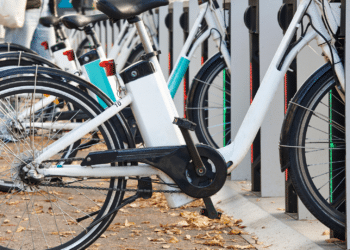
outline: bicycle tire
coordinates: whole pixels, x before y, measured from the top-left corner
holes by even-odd
[[[38,55],[37,52],[36,52],[31,49],[24,47],[24,46],[13,43],[0,43],[0,52],[6,52],[17,51],[21,51],[33,54]]]
[[[124,68],[125,68],[136,62],[140,61],[143,54],[144,56],[145,52],[143,48],[142,44],[139,44],[134,47],[136,48],[133,48],[128,58],[126,63],[125,64]]]
[[[77,58],[81,57],[84,54],[89,51],[93,49],[93,45],[90,42],[88,38],[85,38],[79,45],[76,51]]]
[[[231,136],[231,122],[229,118],[231,115],[231,110],[229,98],[231,94],[230,87],[230,75],[225,61],[220,52],[208,59],[207,61],[201,68],[193,80],[188,96],[186,113],[189,120],[193,121],[197,124],[195,132],[199,142],[209,145],[215,148],[223,147],[231,143],[230,134]],[[223,87],[219,87],[219,84],[223,84]]]
[[[327,64],[315,72],[303,85],[298,91],[290,103],[287,112],[282,130],[284,137],[281,141],[280,147],[286,150],[282,157],[288,154],[286,159],[281,158],[281,163],[289,161],[288,171],[294,187],[301,200],[310,212],[325,225],[336,232],[344,235],[345,229],[345,132],[344,126],[345,122],[345,103],[337,92],[333,72],[329,64]]]
[[[39,184],[32,185],[27,183],[27,187],[31,185],[31,193],[23,186],[18,190],[12,189],[8,194],[0,193],[1,199],[6,199],[6,195],[12,196],[5,205],[10,206],[10,201],[17,202],[16,197],[21,202],[25,201],[27,210],[30,206],[30,211],[24,211],[22,215],[26,215],[29,219],[27,224],[23,223],[24,229],[30,239],[24,240],[26,233],[22,235],[21,241],[11,241],[15,233],[20,233],[18,229],[22,219],[11,219],[11,221],[19,220],[17,227],[9,231],[9,237],[0,243],[0,249],[12,249],[14,244],[25,244],[26,248],[41,249],[45,248],[56,249],[85,249],[95,241],[107,228],[114,218],[115,214],[107,218],[86,233],[84,229],[93,221],[108,213],[121,203],[125,192],[89,190],[85,192],[73,189],[65,189],[65,194],[60,194],[59,188],[48,187],[44,190],[40,188]],[[34,99],[42,100],[37,96],[42,94],[53,96],[62,101],[66,105],[72,104],[76,112],[82,112],[91,118],[103,112],[103,108],[93,99],[80,89],[73,87],[67,83],[50,78],[38,76],[36,80],[30,76],[5,79],[0,86],[1,116],[0,127],[4,125],[7,116],[12,121],[21,122],[22,128],[26,127],[25,123],[31,117],[20,120],[13,118],[11,111],[15,110],[24,111],[28,102],[34,104]],[[10,169],[3,170],[3,163],[1,178],[5,181],[19,181],[18,176],[14,179],[16,172],[20,173],[20,165],[14,164],[16,159],[25,159],[26,153],[26,144],[25,140],[39,136],[40,128],[44,132],[44,127],[37,126],[34,134],[34,124],[33,129],[29,128],[29,135],[18,132],[16,139],[18,143],[24,145],[22,152],[18,153],[10,165]],[[124,142],[117,132],[115,124],[119,119],[111,119],[100,126],[93,134],[97,134],[105,141],[100,146],[107,149],[124,148]],[[92,209],[100,209],[97,215],[91,215],[87,220],[78,223],[74,220],[81,216],[73,211],[80,211],[85,215],[91,212],[85,209],[92,205],[97,207]],[[125,188],[126,182],[124,178],[115,179],[113,178],[105,183],[109,187]],[[2,210],[4,216],[0,220],[0,224],[4,223],[3,218],[15,218],[11,209]],[[11,98],[25,98],[22,106],[17,104],[17,109],[11,103]],[[68,197],[78,197],[74,194],[82,196],[84,201],[78,204],[73,204]],[[60,181],[65,183],[72,178],[53,178],[45,182]],[[1,158],[11,159],[11,152],[1,151]],[[83,179],[77,182],[81,185],[93,185],[90,180]],[[0,141],[2,145],[6,144],[10,149],[15,140],[5,142],[3,137]],[[33,117],[33,121],[40,119],[46,122],[50,120],[48,115],[43,120],[40,115]],[[41,142],[37,143],[33,139],[33,146],[40,152],[40,143],[48,145]],[[8,177],[3,173],[9,170],[15,172]],[[65,220],[62,225],[56,218],[60,216]],[[39,205],[40,211],[34,209],[34,202]],[[60,110],[55,110],[51,117],[55,117]],[[5,128],[11,131],[11,135],[15,137],[15,133],[7,126]],[[47,206],[43,199],[47,199],[51,202]],[[49,136],[49,140],[55,140],[55,135]],[[21,197],[31,197],[29,202]],[[128,143],[128,147],[132,147],[132,143]],[[14,249],[22,248],[17,245]],[[60,154],[65,154],[59,151],[57,158]],[[34,217],[30,218],[34,210]],[[92,199],[101,199],[96,202]],[[67,120],[67,125],[72,119]],[[17,145],[18,150],[22,148]],[[125,123],[119,126],[124,127]],[[46,214],[44,209],[48,209]],[[32,225],[36,223],[37,227]],[[39,218],[42,218],[42,223]]]

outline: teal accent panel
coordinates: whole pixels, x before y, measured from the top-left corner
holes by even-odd
[[[182,57],[181,58],[177,66],[174,70],[174,72],[171,77],[168,87],[170,91],[171,96],[173,99],[183,78],[188,68],[190,61],[189,59]]]
[[[105,71],[106,70],[98,65],[102,61],[99,59],[84,65],[89,77],[91,83],[98,87],[100,89],[114,102],[116,101],[114,94],[107,77]],[[104,109],[108,106],[98,97],[97,97],[100,104]]]
[[[73,8],[73,7],[69,0],[61,0],[58,5],[59,8]]]

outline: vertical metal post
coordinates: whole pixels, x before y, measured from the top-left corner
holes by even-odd
[[[280,131],[283,122],[284,114],[283,85],[280,84],[272,101],[273,104],[267,112],[261,127],[260,139],[261,147],[261,197],[269,197],[284,196],[284,175],[280,171],[280,165],[278,144],[280,137],[276,131]],[[266,0],[259,0],[259,43],[260,79],[262,80],[281,41],[283,36],[280,30],[280,28],[276,19],[280,6],[280,5],[271,3],[276,1]]]
[[[350,70],[348,61],[350,57],[350,38],[348,32],[343,33],[346,34],[345,45],[345,71],[346,87],[347,90],[348,86],[348,82],[350,78]],[[343,16],[345,16],[345,31],[350,31],[350,6],[349,1],[346,5],[345,0],[342,0],[342,4],[345,8],[345,12]],[[346,93],[346,104],[345,108],[346,116],[346,130],[350,132],[350,95]],[[349,154],[346,154],[346,187],[350,187],[350,158]],[[349,241],[350,237],[350,232],[349,228],[350,224],[350,216],[346,216],[346,238],[348,239],[347,244],[347,249],[350,249],[350,245]],[[350,192],[346,192],[346,214],[349,215],[350,213]],[[346,142],[350,140],[350,133],[346,133]],[[348,143],[346,143],[346,152],[350,152],[350,148]]]
[[[168,7],[168,13],[166,17],[165,18],[165,23],[168,30],[168,38],[169,36],[168,43],[168,53],[167,51],[168,57],[168,73],[170,76],[173,66],[173,4],[171,3]]]
[[[183,43],[185,43],[187,38],[189,34],[189,5],[188,1],[184,1],[183,4],[183,13],[180,18],[180,24],[183,30]],[[187,95],[188,95],[189,87],[189,72],[188,69],[184,77],[183,84],[184,103],[184,107],[186,107]],[[186,112],[184,112],[184,116],[186,119]],[[181,93],[181,88],[180,91]]]
[[[201,65],[201,44],[199,47],[193,55],[189,68],[189,84],[191,84],[193,79],[196,75],[200,69]],[[194,0],[190,0],[189,2],[188,0],[189,8],[189,25],[190,29],[193,27],[194,23],[195,22],[199,12],[198,2]]]
[[[159,8],[159,44],[160,50],[163,52],[159,55],[159,59],[163,74],[166,80],[167,80],[169,76],[168,71],[168,64],[169,58],[168,60],[169,42],[169,38],[167,28],[165,23],[165,19],[168,13],[168,6],[164,6]]]
[[[252,103],[254,97],[258,90],[260,82],[260,69],[259,46],[259,0],[249,0],[249,6],[246,11],[244,16],[245,24],[249,30],[249,34],[250,58],[250,103]],[[259,131],[251,147],[251,173],[252,191],[261,191],[261,170],[260,137],[260,131]]]
[[[287,113],[288,104],[296,92],[297,90],[297,75],[296,58],[292,63],[290,67],[291,70],[287,72],[285,76],[284,89],[284,112]],[[298,213],[298,198],[293,186],[290,178],[288,174],[288,170],[286,170],[285,175],[285,213]],[[289,25],[297,8],[297,0],[283,0],[283,4],[280,9],[279,14],[279,24],[282,29],[284,35]],[[293,42],[296,41],[296,35],[293,39]]]
[[[183,34],[182,29],[180,23],[180,19],[183,12],[183,2],[177,1],[175,1],[170,4],[172,11],[172,42],[172,60],[173,66],[175,63],[179,56],[184,43],[183,42]],[[183,90],[182,92],[183,86],[183,81],[182,81],[177,92],[174,97],[174,102],[178,112],[180,116],[183,116],[185,112],[183,111],[185,110],[184,99],[185,96]]]
[[[249,56],[249,36],[246,28],[244,24],[243,14],[248,6],[248,1],[238,1],[231,1],[230,18],[230,33],[231,37],[230,41],[231,51],[231,107],[233,107],[231,111],[231,137],[233,140],[244,118],[246,113],[250,106],[250,90],[249,85],[250,73],[249,68],[250,63]],[[251,180],[251,171],[250,154],[249,152],[241,163],[231,174],[231,180]]]

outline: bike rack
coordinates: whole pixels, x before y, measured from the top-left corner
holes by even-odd
[[[249,0],[249,6],[246,11],[244,16],[245,26],[249,29],[250,61],[250,102],[251,104],[258,90],[260,83],[260,68],[259,51],[260,53],[259,44],[259,0]],[[251,147],[251,175],[252,191],[261,192],[261,158],[260,131],[259,131]]]
[[[345,32],[345,0],[334,0],[331,2],[341,2],[341,9],[342,11],[341,16],[340,37],[345,37],[346,33]],[[331,190],[336,189],[338,185],[342,184],[342,181],[346,173],[334,177],[333,181],[331,183],[330,188]],[[336,162],[343,159],[343,156],[338,153],[337,150],[329,150],[333,153],[328,157],[330,157],[329,162]],[[339,115],[332,111],[332,118],[338,123],[345,126],[345,118]],[[346,240],[346,234],[340,234],[331,230],[330,235],[331,238],[337,238],[341,240]],[[339,187],[333,194],[331,191],[331,195],[330,199],[336,199],[337,196],[341,195],[343,188],[339,189]],[[339,103],[334,101],[333,98],[329,100],[331,107],[335,107],[335,109],[340,110]],[[333,135],[337,136],[339,132],[330,125],[330,129]],[[329,168],[338,168],[342,166],[337,163],[332,163]],[[344,204],[339,210],[344,213],[347,205],[349,204]],[[330,144],[330,148],[336,147],[336,145],[331,142]],[[332,94],[339,98],[338,93],[334,93]],[[344,109],[348,109],[347,107]]]
[[[183,12],[180,17],[180,25],[183,30],[183,44],[184,44],[189,34],[189,9],[188,2],[183,2]],[[183,103],[184,101],[184,107],[185,107],[189,90],[190,81],[189,78],[189,71],[187,70],[183,80],[183,90],[184,98]],[[184,116],[186,119],[186,113],[184,108]]]
[[[350,41],[349,34],[344,31],[350,29],[350,3],[346,4],[344,0],[342,0],[342,4],[344,12],[343,13],[343,17],[342,22],[344,27],[341,31],[343,35],[346,35],[345,44],[346,48],[350,48]],[[350,95],[346,95],[346,130],[350,131]],[[350,185],[350,158],[348,153],[346,159],[346,186],[349,187]],[[350,85],[348,82],[350,78],[350,70],[349,65],[345,59],[345,79],[347,79],[346,85]],[[350,213],[350,192],[346,192],[346,214],[349,215]],[[350,224],[350,216],[347,216],[346,221],[346,238],[350,240],[350,232],[349,228]],[[345,49],[345,58],[350,58],[350,49]],[[346,152],[350,152],[349,144],[346,144]],[[350,140],[349,133],[346,136],[346,141]],[[350,249],[350,244],[347,240],[347,249]]]
[[[162,52],[159,56],[160,66],[161,64],[162,71],[166,80],[168,79],[169,75],[169,70],[168,66],[169,58],[168,60],[169,42],[169,36],[165,35],[159,35],[159,48]],[[164,6],[159,8],[159,34],[168,34],[168,30],[166,26],[165,20],[167,15],[168,15],[168,6]]]
[[[235,135],[236,135],[241,124],[250,105],[250,90],[249,86],[250,72],[249,68],[250,63],[248,55],[249,55],[249,38],[247,30],[244,24],[243,14],[248,6],[248,1],[231,1],[231,7],[230,24],[232,37],[230,42],[231,50],[231,105],[234,107],[239,107],[239,109],[235,109],[231,111],[231,136],[233,140]],[[249,152],[241,163],[231,174],[231,180],[251,180],[251,169],[250,154]]]
[[[284,112],[287,113],[288,104],[296,92],[297,90],[297,69],[296,60],[294,60],[290,67],[293,71],[288,71],[285,76],[284,89]],[[286,213],[298,213],[298,198],[293,186],[291,180],[288,175],[288,169],[285,172],[285,209]],[[280,15],[279,22],[280,26],[283,31],[284,35],[290,23],[297,8],[297,0],[284,0],[282,6],[280,10]],[[293,42],[296,41],[296,35],[293,40]]]

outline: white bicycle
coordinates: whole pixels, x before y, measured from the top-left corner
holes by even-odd
[[[0,206],[18,203],[29,220],[23,223],[19,217],[11,232],[21,231],[18,226],[34,229],[25,231],[20,241],[14,241],[15,233],[0,243],[9,248],[20,248],[24,244],[34,249],[56,246],[60,249],[84,249],[100,236],[109,225],[120,208],[140,197],[147,198],[152,191],[152,176],[156,175],[164,188],[156,191],[165,192],[169,207],[178,207],[197,198],[204,198],[209,204],[208,198],[220,190],[226,179],[227,172],[231,172],[245,156],[272,101],[277,88],[292,61],[299,51],[315,38],[330,62],[305,83],[289,106],[285,142],[282,146],[289,163],[288,168],[299,196],[315,216],[335,230],[344,231],[345,215],[338,211],[338,206],[342,204],[346,197],[333,200],[329,197],[339,189],[344,190],[344,186],[333,187],[330,193],[330,181],[344,171],[344,167],[333,164],[344,164],[342,160],[330,161],[329,157],[345,150],[345,133],[341,123],[333,119],[336,114],[342,117],[342,112],[328,103],[330,98],[340,106],[344,105],[344,69],[337,51],[332,44],[331,34],[335,33],[340,23],[327,2],[312,0],[302,0],[296,13],[233,143],[218,150],[202,145],[194,146],[188,131],[195,126],[186,120],[176,118],[177,114],[145,27],[137,15],[152,8],[168,4],[166,0],[149,1],[141,5],[139,0],[101,0],[96,4],[100,10],[115,20],[124,18],[135,25],[149,59],[134,64],[116,76],[118,98],[114,103],[105,94],[88,82],[80,81],[81,86],[101,98],[109,106],[105,109],[86,93],[68,84],[75,77],[66,73],[59,79],[60,70],[31,67],[23,67],[16,71],[10,70],[0,73],[0,77],[22,74],[18,77],[3,80],[0,87],[1,110],[3,114],[1,121],[18,140],[9,142],[1,140],[2,172],[3,185],[9,193],[1,198]],[[16,94],[28,97],[16,107],[29,110],[42,100],[35,95],[53,95],[58,102],[54,118],[44,112],[31,112],[30,116],[33,123],[38,121],[44,125],[60,123],[63,130],[80,115],[84,115],[84,123],[57,140],[55,131],[31,127],[23,129],[15,114],[11,100]],[[130,104],[132,109],[147,148],[135,149],[129,129],[119,112]],[[100,142],[93,148],[96,152],[79,151],[78,157],[65,157],[77,141],[88,141],[95,135]],[[302,36],[296,43],[290,44],[297,29],[301,29]],[[314,174],[313,166],[324,166],[324,175]],[[78,204],[69,199],[77,194],[86,201]],[[71,110],[70,116],[60,119],[60,109]],[[37,213],[36,203],[48,200],[40,209],[49,213]],[[16,211],[6,209],[1,212],[12,219]],[[137,188],[125,185],[129,179],[137,181]],[[134,191],[135,195],[122,199],[125,191]],[[201,8],[213,8],[212,1],[207,1]],[[304,17],[311,21],[305,28],[301,23]],[[327,21],[322,22],[322,14]],[[331,31],[326,30],[325,22]],[[333,134],[336,129],[340,134]]]

